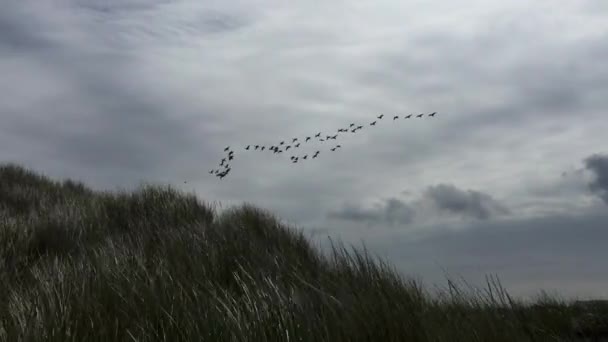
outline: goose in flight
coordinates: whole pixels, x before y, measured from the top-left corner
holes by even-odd
[[[233,160],[234,159],[233,155],[229,155],[228,158],[228,160]]]
[[[306,160],[308,156],[309,155],[305,155],[301,158],[305,160]]]
[[[355,123],[351,123],[349,127],[351,127],[355,126]]]
[[[360,129],[359,130],[363,128],[364,127],[360,125],[356,127],[356,129]]]
[[[300,144],[301,143],[298,143],[294,146],[297,148],[299,148]]]
[[[216,170],[211,170],[210,169],[209,174],[213,174],[215,171]]]
[[[245,149],[245,150],[249,150],[250,149],[250,145],[248,145]]]
[[[413,114],[411,114],[406,116],[403,118],[407,119],[411,118]]]
[[[256,151],[257,150],[259,149],[259,145],[255,145],[254,147]]]
[[[336,134],[330,138],[332,138],[332,139],[336,140],[338,135]]]
[[[324,142],[325,140],[321,138],[320,140],[319,138],[319,141]]]
[[[228,151],[230,148],[228,145],[224,150],[224,151]]]
[[[382,114],[376,118],[381,119],[382,119],[384,115],[385,114]]]
[[[336,149],[336,147],[332,148],[331,147],[331,151],[335,151]]]
[[[397,115],[393,117],[393,120],[395,120],[399,118],[399,116]]]
[[[374,121],[370,123],[370,126],[375,126],[376,125],[376,121]]]
[[[420,114],[415,117],[419,118],[422,118],[424,114]]]
[[[294,143],[299,139],[297,138],[293,138],[292,141],[292,143]]]
[[[265,146],[262,146],[261,149],[262,152],[265,148]]]
[[[434,117],[437,112],[434,112],[428,115],[430,117]]]
[[[284,145],[284,141],[281,141],[279,145]]]
[[[288,146],[287,145],[285,149],[286,151],[290,149],[292,147],[289,145]]]
[[[320,132],[316,134],[315,137],[320,137],[321,133],[322,132]]]
[[[310,137],[306,137],[305,143],[306,142],[307,142],[312,138]]]

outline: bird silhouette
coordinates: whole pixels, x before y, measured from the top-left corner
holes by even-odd
[[[335,151],[336,150],[335,146],[334,148],[331,148],[331,151]]]
[[[316,134],[315,137],[320,137],[321,133],[320,132]]]
[[[357,126],[356,129],[361,129],[364,127],[360,125],[361,126]]]
[[[245,150],[249,150],[250,149],[250,145],[248,145],[245,149]]]
[[[331,136],[327,135],[326,138],[326,140],[331,139]]]
[[[257,150],[259,149],[259,145],[255,145],[254,147],[256,151]]]
[[[299,139],[297,138],[293,138],[292,141],[293,144],[295,142]]]
[[[434,112],[428,115],[430,117],[434,117],[437,112]]]
[[[419,118],[422,118],[424,114],[420,114],[415,117]]]
[[[355,123],[352,123],[348,126],[351,127],[355,126]]]
[[[322,139],[319,139],[319,141],[324,142],[326,140]]]
[[[394,115],[393,120],[395,120],[399,118],[399,116],[395,116]]]
[[[228,160],[233,160],[234,159],[233,155],[229,155]]]
[[[309,155],[305,155],[301,158],[305,160],[306,160],[308,156]]]
[[[287,151],[288,150],[292,147],[288,145],[289,146],[286,146],[285,150]]]
[[[376,125],[376,121],[374,121],[370,123],[370,126],[375,126]]]
[[[214,172],[214,170],[210,170],[209,173],[209,174],[213,174]]]
[[[294,146],[297,148],[299,148],[300,144],[301,143],[298,143]]]
[[[306,137],[305,143],[306,142],[307,142],[312,138],[310,137]]]
[[[411,114],[406,116],[403,118],[407,119],[411,118],[413,114]]]
[[[228,151],[230,147],[229,146],[225,148],[224,151]]]
[[[358,130],[356,129],[351,130],[352,133],[354,133]]]
[[[335,140],[335,138],[336,140],[338,135],[336,133],[335,135],[331,137],[331,138]]]
[[[382,119],[384,115],[385,114],[382,114],[376,118],[381,119]]]
[[[262,152],[265,148],[265,146],[262,146],[261,149]]]
[[[284,145],[284,141],[281,141],[279,145]]]

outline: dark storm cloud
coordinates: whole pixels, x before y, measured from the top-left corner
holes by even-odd
[[[608,205],[608,155],[602,154],[595,154],[586,158],[584,162],[586,169],[590,171],[594,174],[594,178],[589,184],[589,188],[592,192],[598,196]]]
[[[497,215],[509,214],[510,212],[506,207],[487,194],[478,191],[470,190],[461,190],[450,184],[441,184],[434,186],[430,186],[425,193],[425,197],[432,201],[440,211],[445,211],[456,214],[472,217],[477,219],[484,220]]]
[[[371,209],[367,209],[357,205],[347,204],[339,210],[335,211],[330,211],[327,218],[334,219],[367,223],[368,224],[382,222],[392,226],[396,224],[406,224],[411,223],[414,218],[415,212],[409,205],[398,199],[394,198],[389,198],[375,208]]]
[[[347,204],[339,210],[335,211],[330,211],[328,214],[328,218],[345,220],[352,221],[363,222],[376,221],[384,219],[385,217],[383,210],[373,209],[366,209],[356,205],[352,204]]]
[[[328,217],[343,220],[395,224],[410,224],[420,214],[426,209],[425,204],[430,203],[433,210],[442,213],[481,220],[486,220],[498,216],[510,214],[510,210],[491,196],[485,193],[473,190],[463,190],[449,184],[439,184],[427,188],[419,199],[406,202],[397,198],[389,198],[373,209],[368,209],[352,204],[345,205],[341,210],[328,212]]]

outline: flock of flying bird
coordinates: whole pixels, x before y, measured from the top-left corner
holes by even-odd
[[[330,140],[336,140],[340,133],[355,133],[363,128],[363,126],[352,123],[346,128],[341,128],[333,135],[326,135],[322,137],[320,132],[310,136],[306,136],[301,142],[298,138],[293,138],[291,142],[281,141],[278,144],[267,147],[264,145],[247,145],[243,150],[250,151],[269,151],[279,155],[292,149],[292,151],[299,148],[303,142],[305,144],[315,138],[321,142],[326,142]],[[230,161],[234,160],[234,151],[228,146],[223,150],[227,153],[226,157],[222,158],[219,164],[219,168],[210,170],[209,173],[223,179],[231,170]],[[297,163],[301,160],[305,160],[309,159],[309,153],[302,156],[291,155],[290,159],[293,164]],[[404,119],[409,119],[413,117],[422,118],[425,114],[417,114],[419,115],[411,114],[402,117]],[[378,120],[383,120],[384,114],[377,116],[377,120],[372,121],[368,126],[376,126]],[[310,155],[310,159],[314,159],[318,157],[321,151],[317,150],[315,153]],[[329,149],[333,152],[342,147],[338,144]],[[438,112],[427,114],[427,117],[434,117]],[[395,114],[393,122],[401,117]]]

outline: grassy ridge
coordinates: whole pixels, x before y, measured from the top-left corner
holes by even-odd
[[[582,309],[548,297],[531,308],[511,298],[496,279],[488,279],[488,289],[473,295],[452,283],[440,297],[431,297],[416,281],[403,278],[387,262],[371,257],[365,250],[349,249],[334,243],[330,255],[324,256],[312,246],[300,231],[283,225],[270,213],[248,204],[219,213],[192,195],[186,195],[169,187],[146,185],[133,192],[94,192],[82,184],[68,180],[57,182],[13,164],[0,165],[0,341],[355,341],[553,341],[574,339],[572,320]]]

